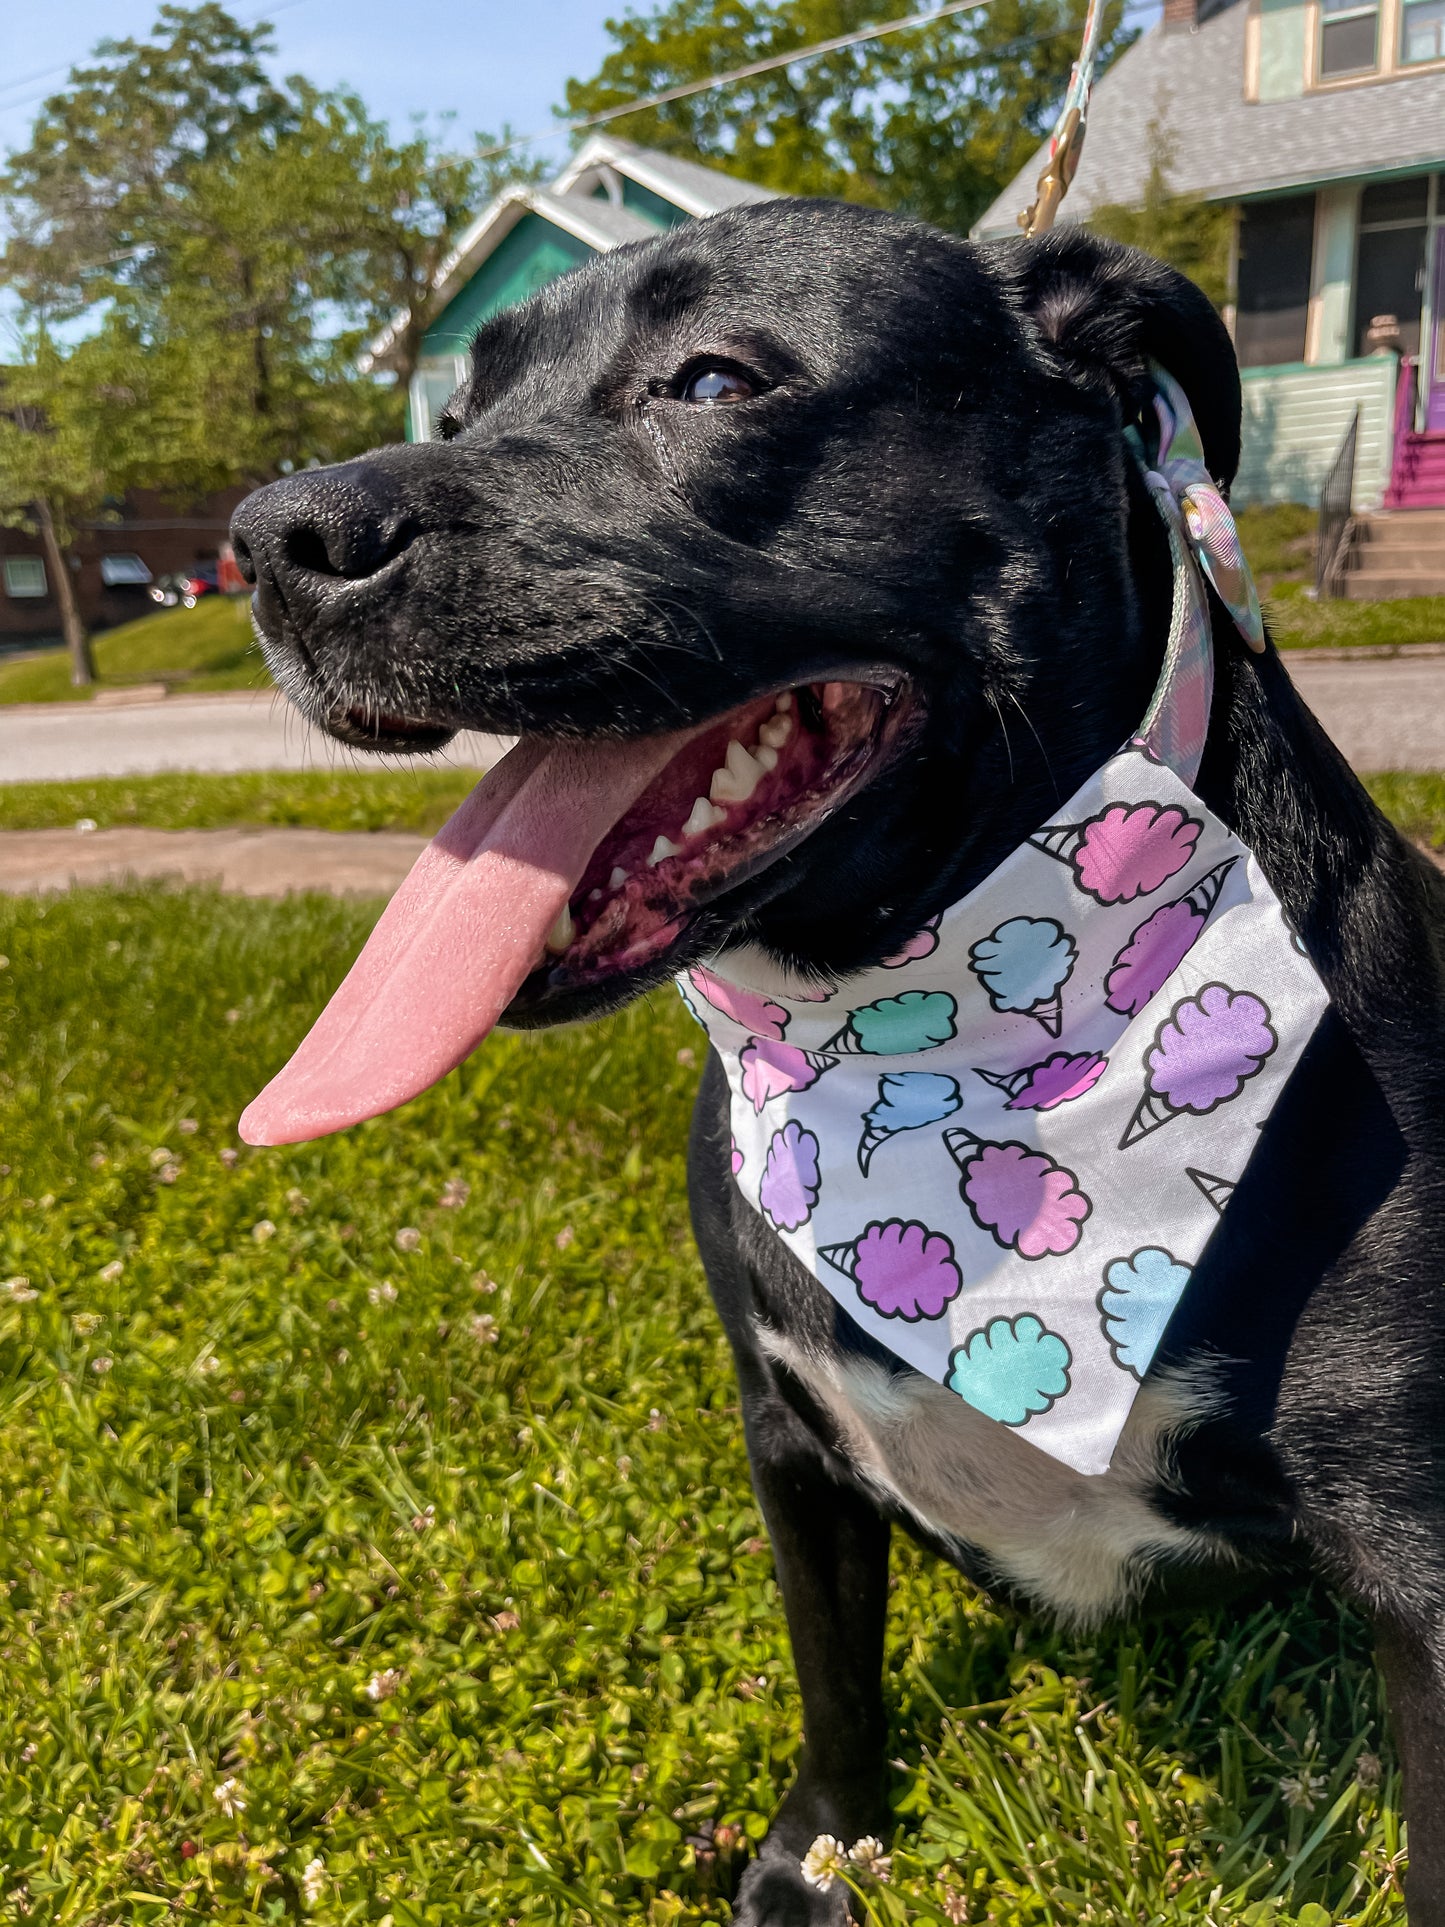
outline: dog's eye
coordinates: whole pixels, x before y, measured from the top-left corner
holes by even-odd
[[[729,363],[715,362],[702,365],[692,371],[681,390],[683,402],[706,405],[726,404],[751,398],[758,392],[756,385],[741,369]]]

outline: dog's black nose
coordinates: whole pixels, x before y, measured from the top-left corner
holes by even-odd
[[[258,611],[264,628],[271,632],[283,611],[301,617],[316,610],[335,590],[373,577],[411,545],[420,531],[395,498],[384,476],[361,462],[292,475],[256,491],[242,502],[232,517],[231,538],[237,564],[245,580],[257,590]]]

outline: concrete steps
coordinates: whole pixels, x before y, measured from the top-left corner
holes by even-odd
[[[1357,519],[1347,571],[1341,580],[1345,598],[1353,600],[1377,600],[1445,594],[1445,507],[1392,510]]]

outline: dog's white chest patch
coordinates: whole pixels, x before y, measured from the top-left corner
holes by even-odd
[[[1149,1492],[1169,1479],[1169,1441],[1209,1414],[1217,1400],[1207,1364],[1150,1375],[1138,1394],[1107,1473],[1079,1474],[981,1414],[944,1386],[916,1374],[896,1376],[872,1361],[848,1354],[813,1355],[773,1329],[758,1333],[765,1350],[800,1380],[836,1423],[847,1455],[860,1476],[934,1535],[975,1548],[1035,1607],[1075,1626],[1091,1625],[1128,1606],[1160,1557],[1221,1556],[1226,1550],[1214,1537],[1175,1526],[1150,1505]]]

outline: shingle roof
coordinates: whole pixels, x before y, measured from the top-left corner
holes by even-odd
[[[1059,219],[1079,220],[1097,203],[1141,201],[1150,162],[1146,129],[1157,114],[1175,144],[1170,183],[1174,191],[1219,200],[1445,164],[1445,70],[1405,75],[1371,84],[1265,103],[1248,103],[1243,99],[1244,41],[1249,7],[1236,3],[1195,29],[1157,26],[1120,57],[1094,90],[1083,159]],[[1017,232],[1016,215],[1031,202],[1046,154],[1042,146],[977,223],[975,237]]]

